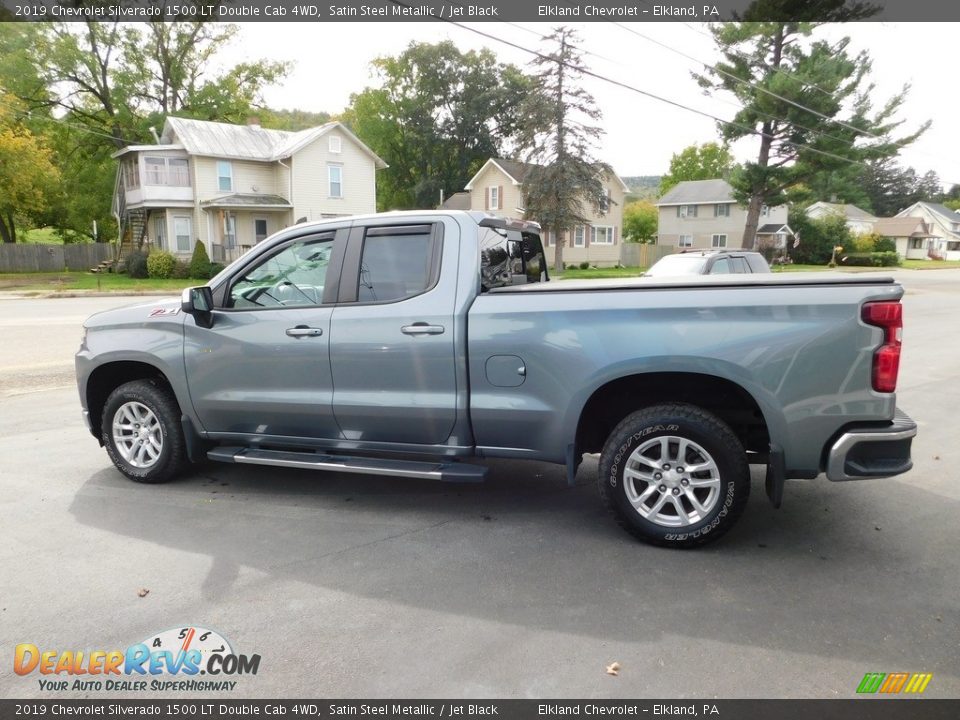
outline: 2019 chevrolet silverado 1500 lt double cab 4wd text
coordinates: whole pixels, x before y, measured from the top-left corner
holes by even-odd
[[[908,471],[915,424],[895,407],[900,345],[902,287],[885,277],[763,274],[589,282],[549,282],[538,227],[472,212],[436,211],[361,216],[293,226],[258,245],[203,287],[185,290],[181,299],[107,311],[90,317],[76,362],[83,417],[118,469],[135,482],[163,482],[200,460],[460,481],[481,480],[487,469],[470,458],[519,458],[565,464],[571,483],[584,453],[600,453],[598,486],[604,502],[624,529],[654,544],[688,548],[711,540],[729,529],[743,510],[750,490],[749,464],[767,464],[766,493],[779,506],[785,478],[814,478],[824,471],[831,481],[893,476]]]

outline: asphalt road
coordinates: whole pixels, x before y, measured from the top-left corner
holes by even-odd
[[[0,697],[106,697],[106,692],[44,694],[35,674],[23,678],[12,673],[13,647],[26,641],[45,649],[119,650],[169,628],[197,625],[219,630],[241,653],[262,655],[259,674],[238,679],[235,697],[627,697],[642,698],[781,697],[850,698],[865,672],[933,672],[928,697],[960,697],[960,453],[954,436],[960,344],[960,271],[904,272],[906,328],[898,403],[920,423],[913,472],[898,479],[845,484],[791,481],[781,511],[770,509],[757,474],[749,507],[739,525],[718,544],[691,553],[658,549],[633,541],[607,518],[595,494],[595,462],[586,460],[572,489],[566,486],[562,467],[500,461],[484,486],[463,486],[210,464],[170,486],[142,486],[124,480],[82,426],[71,371],[82,316],[126,299],[0,300],[0,569]],[[607,676],[603,668],[617,660],[621,675]]]

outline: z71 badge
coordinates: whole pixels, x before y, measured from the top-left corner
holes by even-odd
[[[179,307],[167,308],[159,307],[154,309],[150,312],[149,317],[166,316],[171,316],[179,314],[181,310]]]

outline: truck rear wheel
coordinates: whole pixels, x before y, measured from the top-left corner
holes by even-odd
[[[163,385],[147,380],[137,380],[120,385],[109,396],[104,407],[101,426],[102,439],[109,456],[117,468],[129,479],[143,483],[160,483],[169,481],[185,468],[188,462],[182,428],[180,424],[180,409],[171,391]]]
[[[712,414],[696,406],[677,403],[652,406],[633,413],[618,424],[606,441],[599,463],[598,484],[601,497],[619,524],[634,536],[656,545],[681,548],[693,547],[714,541],[732,527],[745,507],[750,492],[750,473],[744,449],[728,425]]]

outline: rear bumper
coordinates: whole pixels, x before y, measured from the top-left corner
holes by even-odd
[[[890,477],[904,473],[912,469],[911,443],[917,432],[917,424],[898,408],[894,418],[888,426],[882,427],[847,428],[830,447],[827,455],[826,474],[830,481],[842,481]]]

